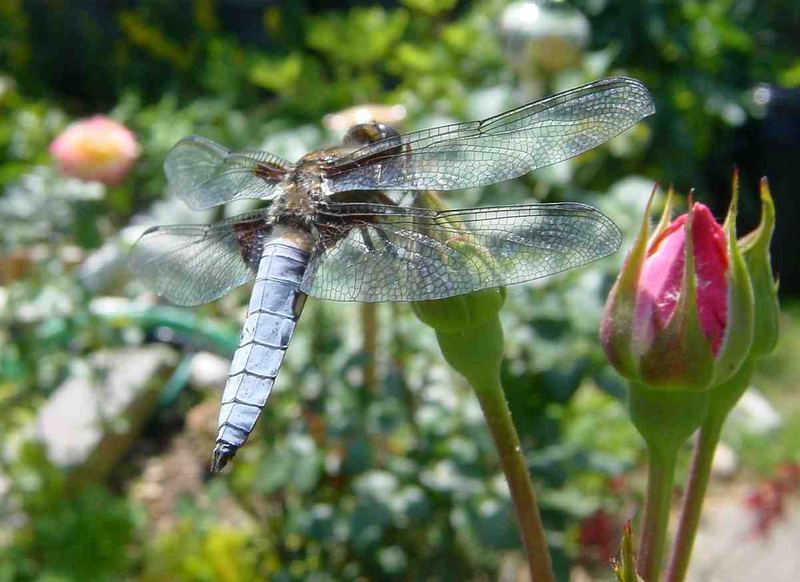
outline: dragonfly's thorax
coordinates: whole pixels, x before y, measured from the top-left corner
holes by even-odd
[[[278,221],[288,223],[294,226],[310,226],[316,216],[317,211],[326,194],[326,188],[322,173],[320,168],[335,155],[333,150],[319,150],[310,153],[300,159],[282,184],[284,194],[281,199],[276,201],[274,212]]]
[[[272,213],[277,223],[287,223],[293,226],[300,226],[309,225],[316,215],[316,210],[321,199],[320,187],[304,175],[296,176],[292,175],[283,185],[284,195],[273,203]]]

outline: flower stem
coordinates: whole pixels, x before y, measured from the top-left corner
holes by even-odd
[[[500,457],[501,465],[507,480],[528,559],[531,577],[534,582],[544,581],[551,582],[555,580],[542,522],[540,517],[536,496],[527,466],[499,378],[488,373],[486,378],[478,384],[473,385]]]
[[[550,556],[531,478],[500,380],[500,371],[503,358],[504,338],[499,313],[505,299],[505,289],[495,288],[441,300],[417,302],[413,304],[415,312],[422,321],[434,328],[442,354],[450,366],[466,378],[475,391],[498,452],[503,470],[507,481],[528,560],[532,582],[555,582]]]
[[[378,350],[377,345],[378,326],[377,315],[377,304],[373,303],[368,303],[360,305],[361,321],[363,338],[362,343],[362,347],[364,355],[363,374],[363,383],[364,387],[369,394],[375,394],[378,390],[377,363],[377,354]]]
[[[647,444],[649,460],[647,495],[638,562],[639,573],[646,582],[658,582],[664,557],[676,461],[681,447],[691,435],[702,423],[708,414],[709,396],[707,391],[676,390],[672,391],[652,390],[643,385],[632,382],[629,394],[629,408],[633,422]]]
[[[753,362],[751,357],[744,363],[736,374],[729,380],[711,391],[707,416],[702,423],[695,449],[674,546],[670,560],[666,578],[667,582],[682,582],[686,575],[708,485],[715,450],[720,438],[721,430],[730,411],[748,387],[753,371]]]
[[[650,451],[646,505],[642,528],[639,557],[639,573],[646,582],[656,582],[659,578],[665,551],[668,522],[678,449],[651,447]]]
[[[698,436],[698,441],[695,447],[677,533],[666,577],[666,582],[679,582],[683,581],[687,572],[693,546],[700,519],[703,503],[709,480],[714,453],[719,439],[724,417],[720,418],[714,415],[705,422]]]

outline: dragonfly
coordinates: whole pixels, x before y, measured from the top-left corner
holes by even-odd
[[[401,134],[387,124],[372,122],[349,128],[340,145],[312,151],[293,163],[264,151],[235,152],[200,136],[185,137],[168,153],[164,165],[169,193],[183,200],[191,209],[202,210],[245,198],[265,201],[264,207],[214,224],[159,226],[146,230],[132,250],[131,268],[146,286],[176,305],[191,306],[213,301],[235,288],[254,281],[239,344],[232,357],[229,377],[222,393],[217,436],[211,463],[212,472],[221,470],[250,436],[271,392],[307,296],[325,300],[352,302],[409,302],[433,300],[529,281],[584,265],[618,250],[621,235],[612,221],[597,210],[581,203],[550,203],[439,210],[408,202],[408,193],[473,188],[505,181],[581,154],[619,134],[656,110],[647,88],[634,78],[616,77],[592,82],[485,119]]]

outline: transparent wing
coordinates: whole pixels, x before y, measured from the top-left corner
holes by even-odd
[[[199,210],[219,205],[230,201],[249,198],[269,200],[279,193],[279,184],[291,166],[287,161],[266,152],[233,152],[214,142],[198,136],[190,136],[179,141],[167,155],[164,165],[164,170],[168,180],[170,193],[179,197],[192,209]]]
[[[438,299],[483,289],[528,281],[583,265],[614,252],[620,244],[620,234],[613,222],[597,210],[579,203],[557,203],[440,211],[367,204],[339,205],[329,214],[321,216],[327,221],[319,226],[321,235],[301,288],[309,295],[329,300],[370,302],[387,301],[414,301]]]
[[[325,171],[330,192],[365,189],[447,190],[480,186],[508,180],[536,169],[568,159],[604,143],[655,111],[652,99],[644,85],[634,79],[618,77],[598,81],[567,91],[481,121],[445,126],[385,139],[357,150],[333,162]]]
[[[189,306],[213,301],[235,288],[253,279],[261,249],[271,230],[264,211],[257,211],[232,218],[226,221],[210,225],[179,225],[154,227],[145,232],[133,248],[129,267],[145,284],[148,288],[175,304]]]

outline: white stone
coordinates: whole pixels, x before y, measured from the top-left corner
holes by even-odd
[[[209,389],[218,390],[224,385],[227,380],[228,374],[230,367],[230,360],[210,352],[200,351],[192,358],[189,381],[192,387],[200,389]]]
[[[168,346],[156,345],[147,347],[98,352],[92,356],[92,367],[95,371],[94,375],[75,374],[62,383],[40,409],[34,424],[34,438],[42,442],[52,463],[61,466],[81,465],[102,446],[105,436],[116,428],[130,431],[134,424],[141,424],[146,409],[155,405],[156,395],[160,385],[150,381],[165,366],[174,365],[175,354]],[[125,413],[136,408],[137,418],[125,418]]]
[[[723,480],[728,480],[734,477],[738,469],[738,457],[736,453],[731,447],[724,443],[720,442],[716,448],[712,463],[711,471],[713,477]]]
[[[731,413],[729,420],[745,428],[748,432],[762,434],[770,432],[780,427],[782,423],[780,415],[760,391],[751,386],[737,403]]]

